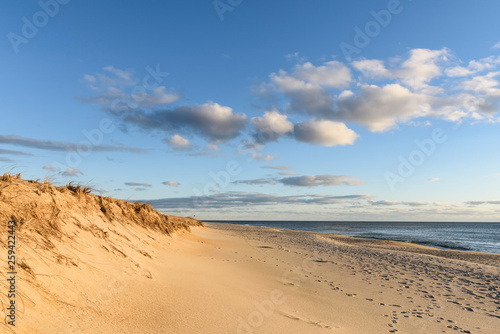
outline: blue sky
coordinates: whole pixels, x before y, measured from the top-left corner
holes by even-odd
[[[46,0],[1,2],[0,78],[2,121],[0,125],[0,164],[2,171],[21,172],[25,178],[38,179],[50,178],[56,184],[75,182],[93,185],[98,193],[123,199],[149,201],[162,212],[208,219],[377,220],[498,221],[500,210],[499,100],[500,46],[499,2],[483,1],[480,6],[468,1],[259,1],[106,1]]]

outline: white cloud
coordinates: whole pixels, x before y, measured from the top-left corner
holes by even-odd
[[[251,158],[262,161],[270,161],[274,160],[274,156],[267,154],[269,155],[264,155],[260,153],[253,152],[252,154],[251,152]]]
[[[470,75],[478,73],[487,70],[493,70],[500,62],[500,57],[491,56],[477,60],[471,60],[467,67],[459,66],[450,67],[445,70],[447,76],[452,77],[461,77]]]
[[[57,168],[49,165],[48,165],[41,167],[45,170],[48,170],[53,172],[57,172],[58,170]]]
[[[68,168],[63,172],[61,172],[61,175],[65,176],[72,177],[80,175],[83,175],[83,171],[82,173],[80,170],[72,168]]]
[[[141,187],[152,187],[151,184],[147,183],[130,182],[125,182],[124,184],[128,186]]]
[[[271,169],[278,170],[290,170],[293,168],[290,166],[283,166],[273,165],[270,165],[266,166],[262,166],[261,168]]]
[[[380,60],[362,60],[358,61],[353,61],[352,64],[354,67],[368,77],[390,77],[390,72],[385,67],[384,62]]]
[[[326,186],[324,187],[344,185],[351,186],[357,186],[365,184],[365,181],[355,180],[350,180],[354,177],[350,175],[344,175],[327,174],[323,175],[319,175],[297,176],[287,177],[279,180],[279,182],[285,185],[292,186],[307,187]]]
[[[294,133],[296,140],[312,144],[324,146],[352,145],[358,137],[358,135],[344,124],[327,120],[313,120],[305,122],[300,122],[295,125]]]
[[[270,84],[267,88],[273,87],[278,91],[291,99],[289,109],[297,113],[316,114],[322,114],[326,115],[331,113],[331,108],[334,101],[333,96],[325,89],[332,88],[343,88],[348,87],[352,80],[351,72],[347,66],[337,61],[325,62],[322,66],[315,66],[310,62],[296,65],[293,71],[289,73],[283,70],[270,74]]]
[[[132,79],[133,74],[129,71],[123,70],[118,69],[112,66],[107,66],[102,69],[104,70],[110,73],[111,73],[117,77],[126,81],[131,81]]]
[[[262,144],[276,140],[285,134],[293,132],[294,126],[291,122],[287,120],[287,116],[281,114],[276,111],[266,111],[263,117],[255,117],[251,119],[252,125],[256,129],[256,133],[254,136],[256,143]]]
[[[378,201],[369,201],[369,203],[373,206],[388,206],[403,205],[415,207],[429,205],[429,203],[423,202],[416,202],[404,201],[384,200],[380,200]]]
[[[220,152],[221,150],[222,149],[218,146],[214,144],[210,143],[206,145],[206,149],[208,150],[217,151],[215,152]]]
[[[301,56],[299,52],[293,52],[295,53],[288,54],[285,56],[286,60],[290,61],[294,60],[299,63],[306,61],[308,59],[305,57]]]
[[[173,181],[166,181],[161,184],[163,184],[167,186],[176,187],[177,187],[181,184],[179,182]]]
[[[387,67],[383,60],[371,59],[356,60],[351,63],[352,67],[361,73],[361,77],[353,84],[350,73],[342,75],[338,82],[330,81],[329,68],[343,68],[336,62],[316,67],[310,63],[295,66],[291,72],[281,70],[277,73],[271,73],[268,85],[284,96],[286,102],[282,109],[289,113],[309,115],[318,120],[329,120],[345,123],[354,122],[363,126],[374,132],[383,132],[402,124],[424,124],[432,117],[458,122],[464,119],[494,121],[493,115],[498,112],[498,103],[500,99],[499,83],[496,77],[498,73],[493,71],[500,63],[500,57],[488,57],[477,60],[471,60],[467,66],[461,66],[449,49],[444,48],[439,50],[419,49],[412,49],[406,58],[392,58]],[[383,81],[381,85],[372,84],[374,80]],[[480,75],[476,74],[484,71],[490,71]],[[476,77],[470,78],[475,73]]]
[[[178,93],[169,92],[165,86],[161,86],[151,89],[146,89],[143,83],[130,71],[118,69],[112,66],[107,66],[103,68],[104,73],[98,73],[93,75],[85,74],[82,80],[97,94],[89,97],[78,97],[82,102],[99,104],[106,110],[114,112],[120,112],[127,111],[138,108],[159,106],[169,104],[177,101],[180,97]]]
[[[321,66],[315,66],[309,62],[297,65],[294,72],[290,75],[293,77],[308,83],[325,87],[334,88],[344,88],[348,86],[352,80],[350,71],[348,67],[342,63],[337,61],[330,61]]]
[[[454,66],[456,67],[452,67],[445,70],[446,75],[450,77],[460,77],[467,76],[474,73],[474,71],[468,68],[467,68],[460,66]]]
[[[166,141],[168,145],[170,145],[173,149],[178,150],[188,150],[192,148],[190,143],[189,140],[184,138],[179,135],[175,134],[167,141]]]
[[[164,86],[160,86],[152,90],[150,94],[143,92],[138,91],[132,95],[132,99],[138,107],[148,107],[159,106],[172,103],[178,100],[179,96],[178,94],[170,93],[166,90],[168,89]]]
[[[386,131],[396,125],[398,121],[407,121],[411,119],[427,115],[431,109],[429,97],[424,95],[411,92],[409,89],[398,84],[389,84],[382,87],[371,85],[362,85],[356,95],[350,95],[339,99],[338,104],[339,113],[337,117],[342,120],[353,121],[366,127],[374,132],[381,132]]]
[[[483,94],[489,97],[500,97],[500,89],[496,87],[498,87],[499,82],[494,78],[500,75],[500,72],[491,72],[487,74],[482,76],[474,76],[471,80],[465,81],[462,84],[463,89],[472,91]]]
[[[410,57],[402,65],[401,69],[395,71],[397,77],[401,79],[407,85],[417,90],[423,90],[428,89],[427,83],[433,79],[442,75],[442,68],[440,65],[448,59],[449,53],[447,49],[436,50],[422,49],[414,49],[410,51]]]
[[[500,42],[498,42],[491,47],[494,49],[499,49],[500,47]]]
[[[427,181],[431,182],[435,182],[440,181],[440,178],[434,177],[433,178],[429,178]]]

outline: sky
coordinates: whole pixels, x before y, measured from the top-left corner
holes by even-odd
[[[147,201],[163,213],[214,220],[500,221],[499,103],[500,99],[500,2],[436,1],[259,0],[110,1],[52,0],[30,1],[2,1],[0,5],[0,92],[0,172],[22,173],[24,179],[49,180],[59,186],[70,182],[90,185],[96,194],[134,201]]]

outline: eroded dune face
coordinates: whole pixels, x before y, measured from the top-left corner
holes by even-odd
[[[8,250],[9,223],[15,220],[15,248],[15,265],[16,278],[15,291],[16,315],[15,327],[0,322],[1,332],[12,332],[13,327],[17,333],[31,332],[76,333],[81,332],[80,323],[90,321],[92,316],[104,312],[112,306],[110,297],[125,291],[128,281],[139,277],[152,278],[154,274],[150,269],[159,246],[170,242],[174,233],[179,230],[189,230],[190,226],[198,226],[202,224],[191,218],[184,218],[160,214],[147,204],[132,203],[90,194],[86,188],[69,186],[56,187],[46,183],[22,180],[19,175],[13,176],[6,174],[0,178],[0,244],[4,255],[2,273],[6,272]],[[10,284],[5,276],[0,282],[0,300],[5,306],[11,302],[8,293]]]

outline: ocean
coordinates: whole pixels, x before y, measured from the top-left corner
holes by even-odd
[[[474,223],[452,222],[381,222],[323,221],[206,221],[210,222],[217,222],[278,228],[345,235],[350,237],[382,239],[409,242],[443,249],[471,251],[493,253],[500,253],[500,223]]]

